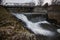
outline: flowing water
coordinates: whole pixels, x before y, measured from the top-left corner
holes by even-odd
[[[17,17],[19,20],[22,20],[26,25],[25,27],[26,27],[33,32],[38,35],[39,34],[39,35],[43,35],[43,36],[49,36],[49,37],[55,36],[57,34],[57,29],[54,29],[53,27],[55,26],[52,27],[52,29],[50,25],[52,24],[45,20],[45,18],[43,17],[43,15],[40,15],[40,14],[19,14],[19,13],[12,13],[14,16]],[[45,25],[46,27],[42,26]],[[40,16],[39,16],[40,15]],[[45,24],[46,24],[46,25]],[[47,26],[48,25],[48,26]]]

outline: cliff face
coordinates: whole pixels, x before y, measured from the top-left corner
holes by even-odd
[[[60,6],[52,6],[48,7],[48,16],[50,19],[54,19],[57,20],[57,24],[59,24],[60,26]]]

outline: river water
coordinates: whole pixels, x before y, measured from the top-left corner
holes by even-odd
[[[50,23],[48,21],[46,21],[46,18],[45,15],[42,15],[42,14],[30,14],[30,13],[12,13],[12,15],[14,15],[16,18],[22,21],[22,22],[25,22],[23,24],[27,26],[23,26],[29,29],[29,30],[31,30],[33,33],[35,33],[36,35],[43,35],[43,36],[52,37],[55,36],[60,33],[57,32],[57,29],[55,28],[55,26]],[[25,24],[24,24],[25,23]]]

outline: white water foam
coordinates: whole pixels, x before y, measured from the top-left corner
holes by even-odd
[[[36,34],[38,34],[46,36],[52,36],[56,33],[53,32],[42,28],[39,24],[44,23],[50,24],[46,21],[43,21],[34,23],[28,20],[28,18],[23,14],[17,14],[13,13],[14,16],[26,23],[27,26],[25,26]]]
[[[57,29],[57,32],[60,33],[60,29]]]

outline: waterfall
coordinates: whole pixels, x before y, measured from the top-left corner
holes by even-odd
[[[44,23],[49,24],[49,22],[45,21],[36,22],[36,23],[33,22],[28,20],[28,18],[23,14],[17,14],[13,13],[14,16],[26,23],[27,26],[26,27],[36,34],[38,34],[46,36],[51,36],[55,35],[55,33],[49,30],[45,29],[44,29],[38,24]]]

